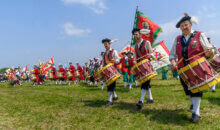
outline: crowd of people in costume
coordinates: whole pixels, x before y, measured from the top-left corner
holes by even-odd
[[[105,52],[101,52],[101,59],[97,58],[91,59],[82,66],[78,63],[77,63],[75,68],[71,61],[69,64],[69,68],[64,68],[61,64],[57,70],[53,63],[51,70],[45,75],[41,74],[41,68],[35,65],[32,72],[22,72],[20,67],[7,70],[7,78],[11,80],[13,86],[18,85],[22,85],[20,81],[25,79],[26,81],[33,80],[33,86],[43,84],[46,78],[47,79],[51,80],[50,84],[67,84],[69,85],[78,83],[81,81],[97,87],[99,81],[102,85],[101,89],[104,89],[104,86],[107,86],[108,97],[106,105],[109,106],[113,105],[114,101],[118,100],[118,97],[116,93],[117,80],[122,75],[125,89],[129,85],[128,89],[132,90],[132,84],[138,85],[137,82],[139,83],[141,90],[140,97],[136,105],[138,109],[142,109],[144,104],[151,104],[155,102],[151,90],[151,79],[157,75],[157,73],[154,69],[151,63],[153,56],[152,44],[148,40],[144,40],[142,36],[142,31],[138,28],[133,28],[132,34],[136,42],[135,48],[135,52],[129,51],[121,53],[124,57],[120,58],[117,51],[111,47],[112,41],[111,39],[106,38],[101,41],[105,49]],[[211,43],[210,38],[207,38],[203,32],[195,31],[192,28],[193,21],[190,16],[186,15],[180,19],[176,25],[176,27],[181,29],[182,35],[177,36],[171,49],[169,58],[171,63],[171,67],[174,77],[180,80],[181,84],[186,95],[189,99],[191,103],[190,109],[192,112],[191,122],[196,123],[200,121],[200,103],[205,89],[212,87],[212,91],[215,92],[215,86],[220,80],[218,73],[220,69],[219,53]],[[167,70],[163,72],[163,79],[167,79],[166,74]],[[147,100],[145,103],[145,94],[149,95]],[[145,34],[150,33],[150,31],[145,31]]]

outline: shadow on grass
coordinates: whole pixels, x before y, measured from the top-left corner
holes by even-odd
[[[119,103],[114,103],[114,106],[113,104],[112,108],[117,109],[124,110],[128,110],[132,113],[134,114],[141,113],[145,115],[145,116],[149,116],[151,121],[154,121],[161,124],[171,124],[184,125],[189,123],[188,118],[186,114],[184,114],[184,109],[171,110],[167,109],[155,109],[143,108],[142,110],[138,110],[136,107],[136,103],[118,102]]]
[[[83,102],[85,106],[94,107],[100,107],[105,106],[106,102],[105,100],[84,100],[80,102]]]
[[[208,97],[210,98],[206,98],[209,102],[213,104],[218,105],[220,106],[220,97]]]

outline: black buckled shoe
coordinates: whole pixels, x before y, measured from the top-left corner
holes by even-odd
[[[138,109],[142,109],[143,105],[142,101],[139,101],[136,105]]]
[[[113,100],[114,101],[118,100],[118,97],[114,97],[112,98]]]
[[[146,104],[150,104],[154,103],[154,100],[152,100],[148,99],[146,102]]]
[[[113,102],[107,101],[107,102],[106,106],[110,106],[113,105]]]
[[[196,113],[192,113],[192,119],[191,117],[190,122],[194,123],[198,123],[199,122],[201,117],[200,116],[195,114]]]

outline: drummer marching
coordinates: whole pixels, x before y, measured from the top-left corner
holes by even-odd
[[[117,51],[113,49],[109,46],[111,46],[111,40],[107,38],[106,38],[102,40],[102,44],[103,43],[106,50],[103,56],[103,67],[110,63],[117,64],[118,64],[120,59],[119,58]],[[115,91],[116,85],[116,81],[114,81],[114,82],[107,86],[108,96],[108,100],[106,106],[108,106],[113,105],[113,101],[118,100],[118,99],[117,95]]]
[[[205,57],[209,57],[213,54],[212,49],[211,51],[212,46],[207,39],[204,33],[202,33],[198,31],[194,31],[192,28],[192,23],[196,23],[196,20],[186,14],[185,15],[185,16],[180,19],[176,25],[176,28],[180,28],[182,35],[177,36],[170,52],[170,59],[172,67],[173,70],[177,66],[178,66],[178,70],[179,69],[190,64],[191,62],[195,61],[195,58],[189,61],[188,59],[193,57],[196,56],[196,58]],[[193,93],[189,90],[187,85],[180,76],[180,80],[185,92],[185,93],[189,98],[191,102],[190,110],[192,110],[192,116],[190,120],[192,123],[196,123],[200,121],[200,104],[203,93],[202,91],[194,93]],[[206,53],[202,55],[197,55],[205,51]],[[178,59],[178,63],[177,65],[176,59],[177,57]]]
[[[76,78],[75,77],[75,68],[72,63],[71,61],[69,64],[69,71],[72,75],[72,77],[69,82],[69,86],[71,83],[71,82],[75,82]]]
[[[84,77],[83,74],[84,70],[83,69],[79,64],[78,62],[77,64],[77,69],[79,73],[80,77],[80,81],[84,81]]]
[[[59,84],[62,84],[63,81],[63,84],[66,84],[66,71],[63,66],[64,65],[59,65],[59,69],[58,72],[61,73],[61,76],[59,80]]]
[[[135,39],[136,39],[135,52],[136,57],[136,61],[139,62],[146,59],[151,59],[153,54],[152,47],[151,48],[151,43],[149,41],[145,40],[142,39],[141,33],[139,28],[134,28],[132,31],[132,33]],[[144,100],[146,93],[147,92],[148,92],[148,96],[149,98],[146,103],[149,104],[154,102],[153,97],[151,92],[151,88],[150,81],[152,80],[149,80],[141,84],[141,96],[139,101],[136,105],[138,109],[141,109],[143,106]]]
[[[57,83],[57,71],[55,67],[55,64],[52,64],[51,73],[52,71],[52,76],[53,76],[50,83],[52,86],[52,83],[54,80],[56,85]]]

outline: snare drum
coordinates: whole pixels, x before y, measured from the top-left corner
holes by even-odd
[[[75,77],[78,78],[80,77],[80,75],[78,71],[75,71]]]
[[[184,67],[179,69],[178,72],[180,76],[186,84],[188,87],[188,91],[189,89],[192,93],[196,93],[202,91],[203,91],[216,84],[220,81],[220,78],[217,73],[210,65],[207,60],[203,57],[191,63]]]
[[[30,77],[31,80],[34,81],[37,79],[35,75],[33,74],[31,74]]]
[[[120,74],[117,70],[112,63],[110,63],[108,64],[101,69],[101,70],[97,72],[97,76],[100,75],[106,84],[106,86],[108,86],[112,84],[114,82],[119,78],[120,78]]]
[[[157,76],[157,72],[153,69],[153,67],[151,63],[148,59],[144,59],[146,60],[143,60],[139,62],[132,67],[132,71],[133,71],[137,81],[138,81],[139,84],[142,84],[156,76]]]
[[[67,79],[72,79],[73,76],[71,72],[69,71],[66,73]]]
[[[210,64],[216,72],[220,72],[220,54],[217,54],[213,56],[208,59],[208,60]]]
[[[23,73],[21,77],[24,81],[25,79],[26,81],[27,77],[26,73]]]
[[[58,79],[62,79],[63,77],[63,76],[62,72],[57,72],[57,77]]]
[[[50,72],[48,74],[48,79],[53,80],[53,74],[54,73]]]

